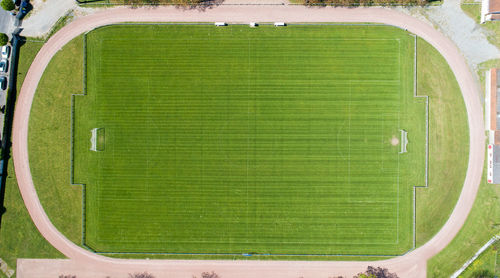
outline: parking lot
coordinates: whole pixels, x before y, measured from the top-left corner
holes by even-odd
[[[5,112],[5,108],[7,96],[7,92],[8,84],[2,84],[4,85],[0,87],[0,140],[2,136],[3,138],[3,129]],[[10,66],[11,49],[9,45],[9,50],[7,55],[6,56],[3,50],[4,50],[2,47],[2,51],[0,59],[0,64],[5,63],[3,62],[7,61],[7,65],[5,66],[6,70],[5,71],[1,70],[0,71],[0,78],[1,78],[5,77],[5,83],[8,81],[10,72]]]

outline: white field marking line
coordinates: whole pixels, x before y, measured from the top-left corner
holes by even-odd
[[[425,174],[424,183],[425,183],[424,187],[428,187],[428,170],[429,148],[428,144],[429,140],[429,98],[427,95],[423,96],[417,95],[417,49],[417,36],[413,35],[415,39],[414,46],[414,98],[421,98],[425,99],[426,110],[425,115],[426,126],[426,130],[425,153]],[[421,187],[423,186],[419,186],[417,187]]]
[[[144,182],[145,192],[149,193],[149,184],[150,164],[150,148],[145,148],[146,150],[146,179]],[[147,98],[151,100],[151,83],[150,85],[151,77],[151,71],[148,70],[147,91]],[[146,119],[146,122],[147,130],[151,130],[151,119],[152,118],[148,117],[150,119]],[[151,105],[147,105],[147,115],[150,115],[151,109],[150,110]],[[151,44],[149,44],[150,49],[148,51],[152,52],[151,48]],[[202,166],[203,168],[203,163]]]
[[[298,241],[281,241],[277,242],[269,241],[254,241],[248,242],[246,239],[241,241],[214,241],[192,240],[174,241],[170,240],[166,241],[147,241],[147,243],[210,243],[225,244],[230,245],[236,243],[266,244],[322,244],[320,245],[327,244],[332,245],[332,242],[320,242]],[[362,245],[393,245],[393,242],[375,243],[358,243],[347,240],[336,243],[335,244]],[[105,243],[145,243],[145,241],[139,240],[129,240],[125,241],[115,240],[100,240],[100,242]],[[179,254],[181,253],[159,252],[143,252],[149,254]],[[323,254],[328,256],[351,256],[351,254]],[[96,252],[99,253],[138,253],[136,252]],[[321,256],[322,254],[297,254],[300,255]],[[294,254],[270,253],[276,255],[296,255]],[[374,257],[387,256],[393,256],[391,255],[373,255]],[[207,252],[207,254],[219,254],[217,253],[213,253]],[[239,255],[242,253],[230,253]],[[365,254],[357,255],[358,256],[365,256]],[[391,231],[387,229],[381,231]]]
[[[413,250],[416,246],[416,187],[421,187],[428,188],[428,178],[429,144],[429,97],[426,95],[423,96],[417,95],[417,64],[418,50],[417,45],[418,43],[416,35],[412,35],[414,38],[414,98],[421,98],[425,99],[425,169],[424,180],[425,186],[419,186],[413,185],[413,192]]]
[[[82,192],[82,203],[81,201],[82,209],[82,222],[81,227],[82,228],[81,237],[82,243],[85,247],[86,231],[86,189],[86,185],[84,184],[74,182],[74,150],[75,118],[75,96],[86,96],[86,92],[79,94],[71,94],[70,99],[71,97],[71,109],[70,140],[70,183],[72,186],[75,185],[81,186]],[[83,57],[86,59],[86,56]],[[85,38],[84,43],[85,45]],[[85,65],[84,68],[85,71]]]
[[[100,210],[101,205],[102,195],[101,184],[100,179],[97,181],[95,181],[96,185],[97,196],[96,205],[97,217],[95,218],[97,223],[96,224],[94,228],[96,230],[95,235],[96,233],[96,240],[99,242],[103,242],[103,241],[100,236],[100,234],[97,230],[98,224],[100,222],[102,222],[98,220],[101,219],[101,208]],[[98,98],[99,94],[97,94],[97,88],[95,88],[95,96],[93,99],[93,103],[94,113],[96,113],[96,107],[99,103]],[[98,67],[98,73],[102,73],[102,66],[103,60],[99,58]],[[104,49],[103,44],[103,40],[100,40],[99,43],[100,54],[99,57],[102,57],[102,50]],[[115,158],[115,154],[114,147],[112,147],[112,159],[114,163]],[[98,170],[98,174],[97,176],[99,177],[101,172]],[[94,76],[97,76],[97,73],[94,73]],[[99,159],[97,159],[97,163],[99,164]],[[98,167],[98,169],[102,169],[101,167]]]
[[[246,221],[246,243],[248,243],[249,220],[249,188],[248,190],[249,183],[248,178],[249,180],[249,154],[250,140],[250,136],[247,136],[247,150],[246,155],[247,153],[246,166]],[[250,102],[250,81],[248,77],[249,77],[250,71],[250,41],[248,38],[247,43],[248,41],[247,63],[248,61],[247,76],[247,129],[250,135],[250,106],[249,108]]]
[[[350,169],[351,155],[350,157],[351,145],[351,112],[352,90],[352,80],[347,81],[349,84],[349,98],[348,115],[349,139],[348,168],[348,181],[349,187],[351,184],[350,177],[351,179]],[[401,84],[401,80],[388,80],[379,79],[375,80],[356,80],[356,82],[365,83],[394,83]],[[248,155],[249,139],[248,137],[247,146],[247,212],[247,221],[248,219],[248,172],[249,166]],[[400,44],[400,39],[351,39],[354,41],[368,41],[372,40],[377,41],[384,41],[397,40]],[[397,203],[398,209],[399,211],[399,197],[397,202],[374,202],[377,203]],[[296,244],[303,243],[308,243],[306,242],[286,242],[280,241],[279,243],[292,243]],[[314,39],[317,40],[325,41],[334,40],[342,40],[340,39]],[[192,241],[190,242],[204,243],[208,243],[213,241]],[[393,244],[391,243],[374,243],[370,245]],[[357,245],[366,245],[366,243],[351,243]],[[399,175],[398,177],[398,198],[399,196]],[[247,106],[247,113],[250,113],[250,108],[251,107]],[[366,203],[363,201],[358,201],[360,202],[353,201],[356,203]],[[399,172],[399,156],[398,158],[398,174]],[[399,223],[399,214],[398,212],[397,222]],[[114,39],[111,41],[119,41],[119,39]],[[150,85],[150,83],[148,79],[148,89]],[[399,113],[398,115],[398,127],[399,125]],[[247,234],[248,232],[248,220],[247,222]],[[149,160],[147,160],[147,165],[149,165]],[[399,76],[401,73],[399,70],[398,72]],[[250,60],[250,52],[248,56]],[[99,200],[104,198],[97,197],[99,198]],[[248,126],[249,128],[250,123],[249,121]],[[98,212],[101,211],[97,208]],[[99,63],[99,67],[102,65]],[[349,200],[350,198],[350,192],[349,194]],[[111,242],[110,240],[105,242]],[[131,240],[126,242],[132,242]],[[400,62],[398,57],[398,62]],[[102,40],[100,43],[102,44]],[[148,92],[149,95],[149,89]],[[149,112],[149,106],[148,109]]]
[[[414,35],[414,68],[413,72],[414,76],[414,97],[418,96],[417,95],[417,41],[417,37],[418,36]],[[413,249],[415,248],[416,244],[416,188],[414,185],[413,190]],[[428,122],[427,107],[426,108],[426,128],[427,128],[428,124]],[[426,159],[426,171],[425,175],[427,176],[427,156]],[[427,155],[427,141],[426,143],[426,157]],[[426,100],[427,105],[428,103],[428,97]],[[426,182],[426,186],[427,186],[427,182],[425,181]],[[427,129],[426,129],[426,133],[427,133]],[[426,139],[427,140],[428,136]]]
[[[396,244],[399,243],[399,212],[400,200],[399,202],[400,196],[400,155],[397,155],[397,161],[398,159],[397,168],[397,197],[396,226]],[[399,79],[397,80],[401,80],[401,50],[400,39],[397,39],[398,43],[398,71]],[[402,91],[400,90],[398,96],[399,94],[399,101],[400,105],[398,105],[398,129],[400,129],[400,125],[401,105],[401,92]],[[401,89],[401,84],[400,82],[400,88]]]
[[[349,93],[348,112],[348,178],[349,198],[349,202],[351,202],[351,175],[350,171],[351,165],[351,115],[351,111],[352,91],[352,83],[350,79],[349,82]]]
[[[385,117],[383,117],[382,120],[382,124],[381,141],[380,158],[381,162],[382,160],[381,170],[384,171],[384,153],[383,149],[384,141],[384,135],[385,121]]]
[[[396,38],[388,39],[383,39],[361,38],[356,38],[347,40],[340,38],[313,38],[307,39],[293,38],[287,39],[289,38],[284,38],[262,39],[252,38],[252,41],[284,41],[288,40],[299,41],[381,41],[400,40]],[[163,41],[167,42],[176,41],[210,41],[210,38],[192,38],[174,39],[176,38],[161,40],[157,40],[155,37],[155,41]],[[111,42],[117,41],[121,41],[130,42],[130,40],[122,39],[109,39],[105,38],[104,40]],[[219,41],[239,41],[242,39],[237,38],[231,39],[225,38],[227,39],[219,39]]]

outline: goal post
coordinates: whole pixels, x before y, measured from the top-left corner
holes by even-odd
[[[100,151],[104,151],[105,143],[105,132],[104,128],[95,128],[91,130],[91,137],[90,142],[91,140],[91,145],[90,150],[93,151],[99,152]]]
[[[400,130],[401,134],[401,149],[400,153],[406,153],[407,151],[407,146],[408,142],[407,131],[403,130]]]

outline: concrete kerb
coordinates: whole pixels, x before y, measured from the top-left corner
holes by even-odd
[[[165,21],[208,21],[213,22],[222,18],[229,22],[245,22],[249,21],[262,22],[282,21],[293,22],[328,22],[334,20],[341,22],[375,22],[401,26],[422,37],[440,52],[450,66],[459,84],[467,109],[469,132],[469,155],[467,173],[459,199],[450,217],[438,233],[430,240],[407,255],[377,262],[378,265],[389,268],[403,277],[425,277],[426,261],[445,247],[459,231],[471,209],[477,194],[483,168],[484,154],[484,128],[482,109],[478,97],[479,87],[463,57],[452,42],[432,27],[415,18],[392,10],[377,8],[350,9],[346,8],[328,8],[315,10],[313,16],[308,8],[301,7],[280,6],[267,9],[256,7],[243,8],[229,7],[220,7],[208,10],[203,13],[196,11],[179,11],[174,8],[162,7],[153,10],[140,8],[132,10],[124,8],[110,9],[78,19],[54,35],[44,46],[35,59],[26,77],[16,108],[16,115],[14,119],[13,144],[14,162],[20,190],[26,206],[35,224],[42,234],[50,243],[74,262],[73,267],[88,265],[102,273],[123,275],[131,271],[136,271],[138,267],[159,273],[168,273],[170,277],[184,277],[192,271],[208,265],[212,269],[227,277],[297,277],[297,273],[309,277],[322,277],[334,269],[336,273],[351,276],[367,266],[369,262],[330,261],[326,262],[251,261],[189,260],[126,260],[106,257],[89,252],[73,244],[56,229],[43,209],[37,196],[30,173],[27,146],[27,129],[31,105],[36,87],[46,66],[57,51],[71,39],[95,26],[128,21],[148,21],[152,22]],[[33,277],[40,277],[38,273]]]

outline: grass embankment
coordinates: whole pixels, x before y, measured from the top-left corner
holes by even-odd
[[[439,230],[446,221],[451,213],[460,193],[464,180],[467,167],[469,142],[468,141],[468,128],[466,111],[460,89],[452,72],[445,60],[433,47],[423,40],[418,39],[418,60],[417,64],[418,94],[428,95],[430,100],[429,123],[430,128],[429,149],[429,188],[417,188],[417,246],[425,243]]]
[[[426,47],[419,43],[419,94],[431,96],[431,124],[433,118],[436,123],[431,125],[430,187],[426,189],[418,189],[419,192],[429,192],[425,196],[418,197],[417,205],[418,209],[417,220],[417,238],[420,243],[431,237],[445,222],[454,205],[464,178],[459,174],[442,177],[446,175],[442,169],[456,169],[456,173],[464,173],[466,162],[467,153],[456,153],[457,150],[467,150],[467,139],[462,137],[467,135],[465,116],[465,110],[461,97],[454,84],[454,78],[450,71],[436,50],[431,47]],[[77,244],[81,244],[80,235],[74,232],[75,225],[80,226],[81,211],[77,207],[81,202],[81,196],[74,187],[69,186],[69,159],[65,159],[63,155],[57,155],[49,162],[34,166],[35,160],[30,156],[31,167],[38,167],[39,173],[48,172],[53,173],[51,165],[55,164],[62,173],[59,178],[51,177],[46,177],[41,180],[34,176],[35,184],[44,205],[51,197],[51,202],[60,203],[71,203],[75,206],[66,214],[61,215],[58,206],[46,207],[46,211],[59,229]],[[73,69],[66,74],[72,82],[61,82],[60,73],[53,71],[47,71],[43,78],[48,86],[52,83],[60,84],[60,91],[68,92],[67,98],[55,97],[52,103],[45,103],[45,109],[56,110],[52,114],[38,113],[39,121],[51,121],[56,127],[61,120],[69,119],[69,94],[78,92],[71,92],[71,88],[76,88],[81,82],[76,79],[82,75],[73,71],[82,65],[77,59],[70,59],[65,62],[68,68]],[[30,134],[45,131],[48,136],[44,136],[48,141],[39,146],[44,149],[48,146],[58,147],[65,143],[60,140],[69,137],[69,125],[65,132],[57,128],[57,135],[50,136],[52,125],[43,125],[39,128],[30,123]],[[69,55],[75,57],[82,57],[82,47],[76,47],[74,52],[66,53],[70,50],[66,47],[56,55]],[[457,144],[464,147],[449,148],[454,145],[449,140],[454,140],[450,134],[456,134],[455,138],[463,138]],[[440,103],[452,103],[449,109],[443,109],[439,110],[439,106],[434,107],[433,102]],[[425,74],[427,64],[440,69],[432,74]],[[451,126],[445,125],[446,121],[439,120],[453,117],[457,120]],[[434,176],[437,181],[440,173],[442,182],[437,185],[432,181]],[[69,222],[67,218],[76,220],[73,226],[64,224]],[[34,107],[43,100],[35,97]],[[432,155],[440,151],[439,160]],[[156,256],[147,255],[147,257],[164,258],[167,256]],[[295,259],[288,257],[272,257],[278,259]],[[61,94],[55,90],[46,94]],[[52,196],[51,189],[59,192]],[[327,257],[317,257],[316,259],[332,259]],[[360,259],[349,257],[335,259]],[[61,106],[66,106],[66,109],[56,109]],[[425,221],[433,221],[426,225]],[[230,259],[233,257],[217,257]],[[433,152],[432,145],[436,145]],[[434,87],[438,88],[432,93]],[[62,64],[62,59],[57,61]],[[36,141],[30,140],[30,144]],[[255,259],[260,257],[251,257]]]
[[[52,222],[72,241],[77,243],[81,241],[82,188],[78,186],[71,186],[69,173],[70,151],[70,120],[71,94],[81,93],[82,89],[83,55],[82,57],[83,40],[81,35],[69,43],[59,52],[49,64],[40,82],[32,105],[29,129],[29,153],[31,172],[36,185],[39,198]]]
[[[500,275],[500,254],[499,250],[500,246],[500,241],[497,242],[484,251],[459,277],[463,278],[468,278],[472,277],[475,273],[479,271],[486,270],[490,272],[495,274],[496,276]]]
[[[470,258],[476,253],[478,249],[488,241],[491,237],[500,232],[500,206],[498,205],[500,201],[500,189],[498,186],[487,184],[484,175],[473,208],[460,232],[458,234],[446,248],[428,262],[428,277],[444,277],[449,276],[458,269]]]
[[[15,175],[13,161],[9,159],[8,175],[5,186],[5,199],[4,204],[6,211],[2,216],[2,220],[0,230],[0,258],[6,261],[10,268],[16,268],[16,258],[62,258],[63,256],[46,241],[38,231],[34,225],[25,207],[19,191]],[[20,48],[17,82],[18,92],[30,65],[35,56],[43,44],[38,42],[32,42],[28,41]],[[4,276],[0,271],[0,278]]]

